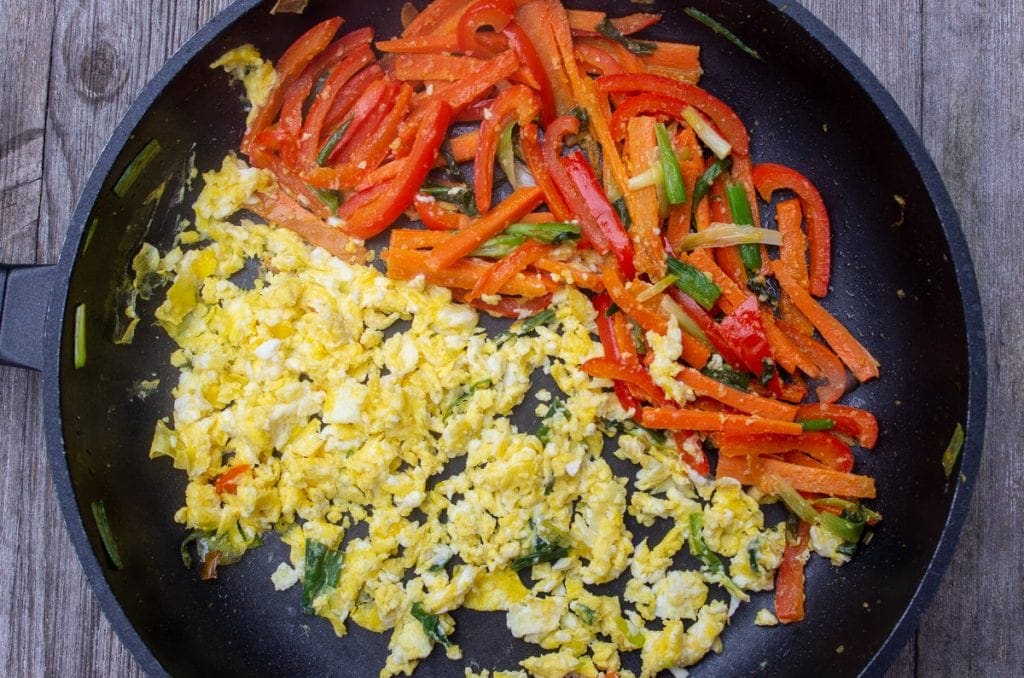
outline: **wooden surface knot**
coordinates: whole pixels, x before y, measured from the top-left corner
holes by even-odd
[[[84,41],[75,37],[82,34],[82,30],[77,21],[72,21],[63,40],[62,56],[72,87],[85,100],[91,103],[100,103],[113,100],[120,91],[128,79],[130,70],[125,56],[119,53],[113,41],[103,34],[104,29],[95,30],[90,40]],[[76,12],[76,20],[81,16],[81,12]]]

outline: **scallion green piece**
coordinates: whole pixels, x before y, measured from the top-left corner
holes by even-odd
[[[314,602],[317,598],[333,589],[337,583],[344,563],[344,552],[330,548],[321,542],[307,539],[305,543],[305,565],[303,583],[302,610],[308,614],[315,614]]]
[[[942,456],[942,465],[947,478],[951,476],[954,467],[962,449],[965,438],[964,430],[961,424],[957,422],[951,439]]]
[[[864,521],[859,521],[855,522],[835,515],[826,511],[818,513],[818,519],[820,526],[849,543],[855,544],[859,541],[864,529]]]
[[[721,367],[706,367],[700,371],[705,375],[727,386],[740,390],[746,391],[749,387],[752,377],[749,373],[737,371],[723,361]]]
[[[818,431],[825,431],[833,429],[835,426],[835,421],[831,419],[813,419],[809,420],[804,420],[799,422],[805,432]]]
[[[421,193],[431,196],[441,201],[452,204],[465,214],[472,217],[479,216],[479,212],[476,206],[474,192],[466,186],[448,186],[426,185],[420,188]]]
[[[661,309],[675,318],[681,330],[695,338],[707,347],[711,348],[712,346],[707,336],[697,323],[670,296],[666,295],[661,297]]]
[[[491,378],[486,378],[471,384],[448,405],[443,413],[443,420],[446,420],[470,400],[477,390],[484,388],[489,388],[492,384]]]
[[[633,53],[641,56],[645,56],[653,54],[658,45],[652,42],[632,39],[622,34],[612,21],[607,17],[595,26],[596,31],[602,35],[621,44],[628,50]]]
[[[500,344],[514,337],[522,337],[534,331],[541,326],[546,325],[556,320],[556,315],[554,310],[549,308],[534,315],[514,323],[506,330],[495,337],[496,343]]]
[[[723,159],[730,154],[732,149],[731,144],[722,137],[711,125],[700,112],[688,105],[683,111],[682,116],[686,122],[694,131],[701,140],[719,159]]]
[[[736,245],[760,243],[777,246],[781,245],[781,236],[777,230],[757,228],[717,222],[713,222],[705,231],[688,234],[680,244],[680,249],[687,251],[696,249],[722,247]]]
[[[87,359],[86,326],[86,306],[84,303],[78,305],[75,310],[74,339],[74,352],[73,361],[75,369],[80,369],[86,365]]]
[[[512,187],[516,189],[519,188],[516,170],[513,143],[513,134],[516,123],[511,121],[503,130],[500,136],[497,151],[497,159],[499,165]]]
[[[655,126],[655,131],[659,152],[659,160],[662,170],[664,187],[668,202],[672,205],[680,204],[686,202],[686,190],[679,164],[666,128],[664,124],[658,122]]]
[[[337,192],[329,189],[318,188],[310,185],[310,188],[321,202],[328,210],[332,215],[336,213],[341,203],[341,198]]]
[[[818,523],[818,513],[809,502],[805,499],[787,482],[777,475],[773,474],[766,474],[775,489],[775,492],[791,512],[807,523],[813,525]]]
[[[742,600],[747,600],[748,596],[730,579],[720,558],[707,545],[703,538],[703,512],[694,512],[689,514],[689,526],[688,541],[690,554],[700,561],[703,569],[714,575],[719,575],[721,583],[731,595]]]
[[[148,142],[132,160],[121,175],[113,188],[113,192],[120,198],[124,198],[130,189],[142,172],[154,158],[158,155],[161,150],[158,140],[154,138]]]
[[[720,288],[703,272],[689,264],[672,257],[667,257],[666,262],[668,271],[676,277],[675,284],[679,289],[694,299],[706,310],[710,310],[717,301],[721,294]]]
[[[734,223],[741,226],[753,226],[753,217],[744,186],[740,184],[730,184],[725,188]],[[760,248],[753,244],[745,244],[740,246],[740,252],[744,265],[748,271],[755,272],[761,268],[761,259]]]
[[[627,183],[627,188],[631,191],[637,191],[649,187],[659,185],[663,183],[663,167],[660,161],[654,163],[646,170],[630,178]]]
[[[451,642],[441,628],[438,616],[428,613],[421,602],[416,602],[411,607],[410,614],[420,622],[424,632],[432,641],[437,642],[447,648],[451,646]]]
[[[472,256],[499,259],[505,257],[525,242],[527,238],[524,236],[514,234],[502,233],[487,240],[479,247],[473,251]]]
[[[579,239],[581,235],[581,227],[577,224],[566,222],[543,222],[539,223],[513,223],[505,229],[504,233],[533,239],[546,244],[558,244]]]
[[[697,205],[708,193],[712,184],[722,175],[730,171],[732,164],[732,157],[728,157],[716,161],[710,166],[705,171],[695,184],[694,193],[691,211],[695,210]]]
[[[344,136],[353,121],[353,117],[350,117],[345,121],[333,132],[319,152],[317,158],[318,165],[325,166],[333,152]]]
[[[683,10],[687,15],[709,28],[720,35],[747,54],[752,57],[763,62],[763,59],[759,53],[748,46],[738,37],[718,21],[708,15],[693,7],[688,7]]]
[[[106,513],[104,501],[100,500],[91,502],[91,509],[96,522],[100,537],[111,562],[115,569],[121,569],[123,565]]]

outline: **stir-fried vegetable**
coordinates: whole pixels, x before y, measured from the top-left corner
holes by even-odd
[[[312,540],[307,540],[305,546],[305,565],[302,598],[302,609],[308,614],[314,614],[314,601],[320,596],[334,588],[340,575],[344,560],[344,552],[329,548],[325,544]]]
[[[107,515],[104,501],[101,499],[91,503],[91,508],[97,527],[100,537],[111,563],[115,569],[121,569],[123,564]]]

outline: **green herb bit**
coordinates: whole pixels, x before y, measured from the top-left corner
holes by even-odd
[[[864,529],[865,523],[861,520],[855,521],[846,519],[826,511],[818,513],[818,522],[822,527],[849,543],[855,544],[859,541]]]
[[[441,154],[445,161],[446,165],[445,171],[449,175],[460,180],[464,183],[469,183],[461,168],[456,161],[451,145],[450,139],[446,138],[442,143],[440,147]]]
[[[659,153],[659,161],[661,165],[665,192],[669,204],[674,205],[686,202],[686,189],[676,155],[664,123],[656,123],[655,128],[656,137]]]
[[[647,354],[647,344],[645,334],[643,328],[634,323],[630,322],[630,328],[631,336],[637,356],[643,356]]]
[[[525,242],[527,238],[524,236],[506,233],[502,233],[491,238],[486,241],[473,252],[472,256],[497,259],[505,257]]]
[[[836,551],[848,557],[853,557],[856,553],[858,547],[856,542],[845,542],[836,547]]]
[[[426,185],[421,188],[420,192],[456,206],[459,210],[469,216],[474,217],[479,216],[479,212],[477,208],[473,191],[465,186],[448,186]]]
[[[694,266],[672,257],[667,257],[666,262],[668,271],[677,278],[675,283],[678,288],[696,301],[706,310],[710,310],[717,301],[721,294],[721,289],[706,275]]]
[[[582,130],[588,126],[589,122],[589,116],[585,108],[577,105],[565,113],[568,115],[577,118],[580,123],[580,129]]]
[[[496,336],[495,340],[499,345],[512,338],[525,336],[536,330],[540,327],[556,321],[556,315],[553,309],[546,309],[528,318],[513,323],[508,329]]]
[[[86,306],[84,303],[78,305],[75,310],[74,335],[73,362],[75,369],[83,368],[86,364],[87,360],[86,326]]]
[[[102,542],[112,564],[115,569],[121,569],[123,565],[112,530],[109,524],[104,502],[101,498],[101,500],[91,502],[91,508],[99,533]]]
[[[537,534],[532,550],[523,555],[516,558],[511,562],[511,569],[517,572],[528,567],[547,562],[555,562],[569,555],[571,548],[555,541],[550,541]]]
[[[710,16],[691,6],[684,9],[684,13],[723,37],[737,47],[750,56],[758,60],[763,61],[763,59],[759,53],[748,46],[738,37],[722,24]]]
[[[518,188],[518,181],[516,176],[514,148],[513,143],[513,135],[516,122],[510,122],[503,130],[500,136],[497,151],[497,157],[498,163],[506,178],[513,188]]]
[[[571,419],[571,414],[563,400],[556,398],[551,405],[548,412],[543,419],[541,424],[538,428],[536,434],[541,443],[545,445],[550,441],[550,423],[557,415],[562,414],[566,420]]]
[[[725,188],[734,223],[741,226],[753,226],[753,217],[744,186],[740,184],[730,184]],[[761,266],[761,257],[760,248],[753,244],[745,244],[740,246],[740,252],[745,268],[751,272],[757,272]]]
[[[749,388],[752,379],[752,375],[742,372],[736,370],[726,363],[723,362],[721,367],[706,367],[701,370],[702,374],[730,387],[740,390],[745,391]]]
[[[950,477],[961,452],[965,438],[964,430],[961,424],[957,422],[952,437],[942,456],[942,464],[946,477]]]
[[[577,601],[573,601],[570,605],[570,609],[587,625],[593,625],[597,620],[597,614],[595,610]]]
[[[835,426],[835,421],[831,419],[813,419],[800,421],[803,431],[807,432],[832,430]]]
[[[120,198],[124,198],[135,182],[151,161],[160,153],[161,149],[159,142],[154,138],[148,142],[132,160],[118,179],[113,188],[113,192]]]
[[[753,572],[760,572],[761,568],[758,562],[757,556],[760,545],[760,537],[756,537],[749,542],[747,550],[749,564]]]
[[[748,288],[757,295],[760,301],[769,305],[775,309],[778,305],[781,297],[781,293],[774,278],[757,275],[749,275],[747,282]]]
[[[340,206],[341,202],[340,195],[335,191],[328,189],[324,189],[309,185],[309,187],[314,193],[318,199],[328,210],[331,214],[335,214]]]
[[[336,148],[346,133],[354,119],[350,117],[340,125],[332,134],[318,153],[317,160],[319,166],[325,166]]]
[[[642,56],[647,56],[653,54],[657,46],[656,44],[652,42],[632,39],[622,34],[610,19],[606,18],[596,25],[596,31],[602,35],[619,43],[632,53]]]
[[[732,156],[727,157],[716,161],[710,166],[705,171],[695,184],[693,200],[691,208],[691,212],[695,210],[698,204],[708,193],[714,182],[721,176],[731,170],[732,162]]]
[[[745,600],[749,597],[728,577],[721,559],[707,545],[703,538],[703,513],[699,512],[689,513],[689,527],[688,542],[690,554],[700,561],[703,569],[711,574],[720,576],[721,583],[732,596]]]
[[[315,614],[313,603],[317,598],[335,587],[343,566],[344,555],[342,551],[331,549],[324,544],[307,539],[305,545],[305,571],[303,585],[302,610],[308,614]]]
[[[625,229],[629,229],[631,227],[632,223],[631,217],[629,213],[626,201],[624,197],[620,197],[613,201],[612,204],[616,211]]]
[[[544,222],[540,223],[513,223],[505,229],[504,233],[522,236],[536,240],[545,244],[559,244],[580,239],[581,235],[581,227],[577,224],[566,222]]]
[[[609,306],[605,313],[605,317],[611,317],[622,310],[617,304],[613,302]]]
[[[771,358],[762,358],[762,371],[759,377],[759,382],[761,386],[767,386],[772,381],[776,374],[775,364]]]
[[[420,622],[424,632],[432,641],[440,643],[446,648],[451,646],[451,642],[441,628],[439,617],[426,611],[421,602],[416,602],[411,607],[410,614]]]
[[[187,568],[192,568],[193,560],[189,549],[189,545],[194,542],[195,542],[203,536],[203,532],[198,530],[192,532],[183,539],[180,545],[180,554],[183,564]]]
[[[465,405],[480,388],[489,388],[492,384],[491,378],[486,378],[471,384],[458,396],[450,403],[443,413],[443,420],[447,420],[460,408]]]

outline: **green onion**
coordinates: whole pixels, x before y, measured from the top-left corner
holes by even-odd
[[[700,561],[703,569],[714,575],[720,575],[722,584],[730,594],[742,600],[747,600],[748,596],[730,579],[720,558],[708,547],[703,538],[702,532],[703,528],[703,513],[699,512],[689,513],[689,528],[688,541],[690,554]]]
[[[625,618],[618,616],[615,620],[616,625],[630,644],[635,647],[643,647],[645,643],[646,637],[642,630],[638,629],[634,631],[629,623]]]
[[[302,610],[308,614],[315,614],[313,604],[317,597],[328,592],[336,586],[343,566],[344,552],[332,549],[322,543],[307,539],[305,543],[305,566],[303,583]]]
[[[717,222],[713,222],[705,231],[688,234],[680,245],[680,249],[687,251],[703,248],[711,248],[745,244],[754,244],[761,243],[776,246],[781,245],[781,235],[775,230]]]
[[[346,121],[341,124],[332,134],[325,143],[319,152],[317,158],[318,165],[325,166],[330,158],[335,149],[342,139],[353,121],[354,117],[349,117]]]
[[[768,478],[775,488],[775,492],[791,512],[807,523],[813,525],[817,524],[845,541],[855,544],[859,540],[863,530],[865,521],[862,514],[849,513],[847,517],[840,517],[826,511],[819,512],[788,483],[775,474],[768,474]]]
[[[540,223],[513,223],[505,229],[504,233],[530,238],[546,244],[559,244],[569,241],[578,240],[581,236],[581,227],[577,224],[566,222],[544,222]]]
[[[675,285],[682,291],[693,298],[706,310],[710,310],[721,295],[721,290],[710,278],[701,271],[689,264],[672,257],[666,257],[667,270],[675,276]]]
[[[569,555],[571,548],[555,541],[549,541],[538,534],[535,538],[533,548],[527,553],[512,560],[510,566],[513,571],[517,571],[545,562],[555,562]]]
[[[495,337],[495,342],[500,344],[514,337],[522,337],[534,331],[541,326],[546,325],[556,320],[556,315],[553,309],[547,309],[532,316],[514,323],[506,330]]]
[[[627,188],[631,191],[636,191],[653,186],[657,186],[663,183],[664,178],[663,165],[659,162],[655,162],[646,170],[630,178],[627,183]]]
[[[91,222],[86,233],[82,249],[83,253],[88,250],[90,244],[95,234],[100,219],[96,216]]]
[[[951,439],[942,456],[942,465],[947,478],[951,476],[954,467],[962,449],[965,438],[964,430],[961,424],[957,422]]]
[[[706,367],[700,371],[705,375],[725,385],[739,390],[746,391],[749,387],[752,377],[750,374],[738,371],[734,369],[726,363],[723,362],[721,367]]]
[[[468,180],[462,170],[455,158],[451,145],[450,139],[445,138],[440,147],[440,152],[446,163],[446,171],[449,175],[458,179],[468,184]]]
[[[492,385],[491,378],[486,378],[471,384],[447,406],[443,413],[442,420],[447,420],[461,407],[467,403],[479,388],[488,388]]]
[[[882,515],[857,503],[835,497],[827,497],[822,499],[816,500],[815,504],[820,504],[832,506],[842,509],[841,516],[850,520],[859,520],[863,522],[873,524],[882,520]]]
[[[433,197],[439,200],[455,205],[458,209],[467,215],[473,217],[479,216],[479,212],[476,206],[474,192],[466,186],[447,186],[428,185],[421,187],[420,192]]]
[[[864,524],[863,520],[857,522],[840,517],[826,511],[818,514],[818,521],[821,526],[845,541],[855,544],[859,541],[864,529]]]
[[[817,524],[819,515],[812,505],[797,492],[792,486],[777,475],[769,473],[767,477],[775,488],[775,492],[791,512],[797,516],[802,520],[812,525]]]
[[[421,602],[416,602],[411,607],[410,614],[419,621],[425,634],[429,638],[433,641],[441,644],[446,648],[451,646],[451,642],[441,628],[438,616],[428,613],[423,606]]]
[[[763,59],[759,53],[749,47],[739,38],[722,24],[708,15],[693,7],[688,7],[683,10],[687,15],[709,28],[726,39],[747,54],[755,59],[763,61]]]
[[[698,202],[706,196],[715,180],[730,170],[732,165],[732,157],[728,157],[716,161],[710,166],[705,171],[695,184],[694,193],[691,211],[695,210]]]
[[[193,561],[189,548],[190,544],[197,541],[203,534],[201,531],[196,530],[192,532],[183,539],[180,545],[180,556],[185,567],[190,568],[192,567]]]
[[[610,19],[606,18],[596,25],[595,29],[600,34],[621,44],[628,50],[633,53],[642,56],[652,55],[658,45],[652,42],[632,39],[622,34]]]
[[[147,143],[128,165],[115,184],[112,191],[120,198],[124,198],[139,176],[153,159],[160,153],[161,149],[159,142],[154,138]]]
[[[519,188],[515,165],[515,160],[513,144],[513,134],[516,123],[511,121],[503,130],[499,138],[499,142],[497,150],[497,155],[498,163],[510,184],[515,188]]]
[[[653,298],[672,285],[677,283],[677,276],[670,274],[664,277],[655,284],[636,295],[637,301],[645,302]]]
[[[647,354],[647,348],[644,330],[642,327],[634,323],[630,322],[630,326],[631,336],[637,356],[643,356]]]
[[[536,435],[542,444],[546,445],[550,440],[550,423],[557,415],[562,414],[566,420],[571,419],[571,414],[563,401],[556,398],[550,407],[537,430]]]
[[[663,181],[668,202],[672,205],[680,204],[686,202],[686,191],[680,168],[665,125],[658,122],[655,126],[655,130],[659,152],[659,158],[663,176]]]
[[[732,147],[705,119],[701,113],[691,106],[687,106],[684,110],[682,116],[701,140],[720,160],[731,154]]]
[[[320,201],[328,210],[332,215],[336,213],[341,203],[341,198],[337,192],[329,189],[318,188],[311,185],[309,187]]]
[[[573,601],[570,605],[570,609],[587,625],[593,625],[597,620],[597,614],[595,610],[577,601]]]
[[[115,569],[121,569],[123,565],[114,536],[109,524],[103,499],[91,502],[91,509],[96,522],[100,537],[111,562]]]
[[[689,314],[688,314],[672,299],[667,294],[661,297],[661,309],[675,318],[681,330],[695,338],[707,347],[712,347],[711,343],[704,332]]]
[[[73,361],[75,369],[80,369],[86,365],[87,357],[86,330],[86,306],[84,303],[78,305],[75,310],[74,339],[74,354]]]
[[[472,256],[490,258],[503,258],[525,242],[527,238],[519,235],[503,233],[493,237],[484,242],[480,247],[473,251]]]
[[[734,223],[741,226],[753,226],[753,217],[744,186],[740,184],[727,184],[726,192]],[[748,271],[755,272],[761,268],[761,259],[760,248],[753,244],[745,244],[740,246],[740,253],[745,267]]]
[[[835,426],[835,421],[831,419],[809,419],[798,422],[801,424],[803,431],[824,431],[833,429]]]
[[[628,229],[632,224],[631,217],[624,197],[617,198],[612,203],[624,227]]]

